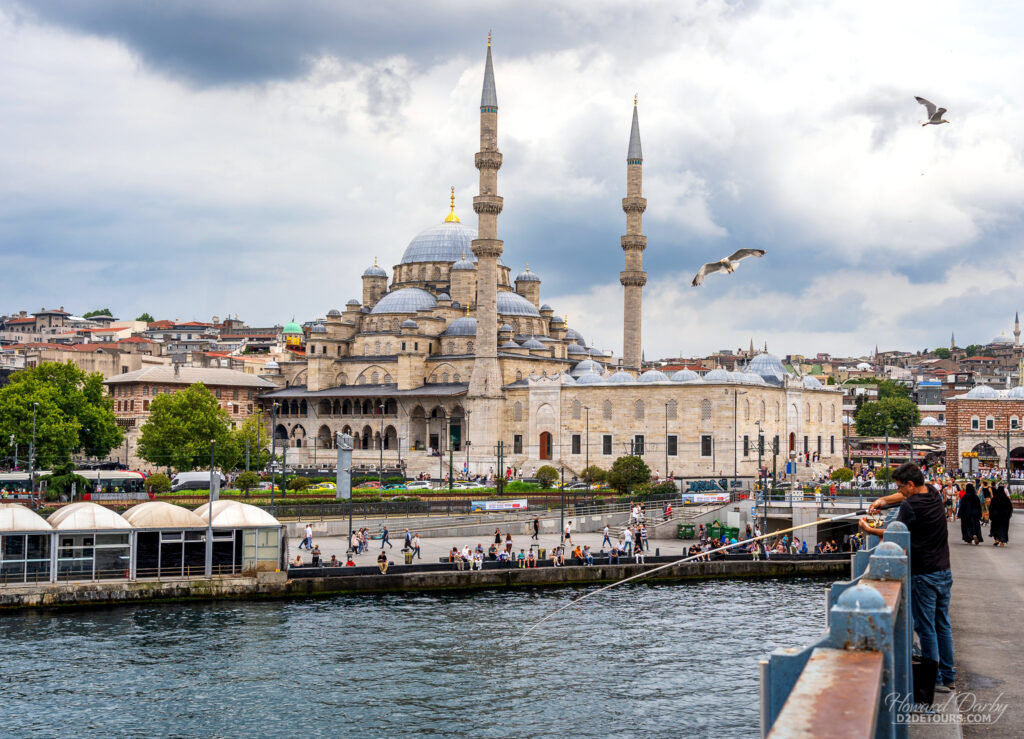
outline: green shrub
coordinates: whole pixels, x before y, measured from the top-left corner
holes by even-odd
[[[304,490],[309,487],[311,483],[309,478],[298,476],[288,480],[288,490],[299,491]]]
[[[72,485],[74,484],[77,497],[81,499],[82,494],[89,491],[91,487],[90,481],[80,475],[75,474],[73,463],[66,463],[56,467],[52,474],[41,477],[40,482],[46,481],[46,488],[44,496],[47,501],[56,501],[62,496],[70,497]]]
[[[584,469],[581,476],[582,481],[593,483],[600,483],[605,481],[607,477],[607,473],[600,467],[596,465],[592,465]]]
[[[395,484],[405,484],[406,482],[405,478],[401,476],[391,476],[384,478],[384,485]]]
[[[841,467],[834,470],[831,474],[831,479],[840,482],[848,482],[852,480],[854,476],[854,474],[852,470],[846,467]]]
[[[608,482],[621,493],[628,494],[633,487],[648,482],[650,478],[650,469],[639,456],[628,455],[617,458],[608,474]]]
[[[170,491],[171,485],[171,481],[168,476],[162,473],[156,473],[147,477],[145,482],[146,490],[155,493],[165,493]]]
[[[550,487],[559,477],[559,472],[552,466],[548,465],[544,465],[537,470],[535,476],[538,480],[541,487],[546,488]]]
[[[520,481],[517,480],[506,483],[504,487],[505,492],[511,493],[534,492],[538,491],[542,488],[539,484]]]

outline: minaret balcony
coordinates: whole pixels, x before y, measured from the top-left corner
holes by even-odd
[[[622,249],[625,251],[645,251],[647,244],[647,238],[643,235],[623,235],[620,240]]]
[[[622,208],[624,212],[629,213],[637,212],[638,213],[642,213],[646,210],[647,204],[646,198],[640,197],[627,197],[622,199]]]
[[[646,284],[647,280],[646,272],[629,270],[620,272],[620,283],[624,286],[635,286],[642,287]]]
[[[472,253],[478,258],[487,257],[499,258],[503,252],[503,241],[496,239],[476,239],[471,242]]]
[[[497,170],[502,166],[503,157],[501,153],[496,151],[483,151],[475,154],[474,161],[477,169],[484,169]]]
[[[492,195],[480,195],[473,198],[473,207],[476,214],[491,214],[496,215],[501,213],[503,206],[503,197]]]

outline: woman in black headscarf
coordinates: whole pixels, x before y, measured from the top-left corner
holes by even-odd
[[[962,537],[965,543],[979,544],[983,541],[980,524],[982,507],[981,502],[977,495],[975,485],[969,482],[966,486],[966,491],[960,502],[959,516],[961,520]]]
[[[1012,514],[1012,504],[1003,485],[999,484],[995,489],[989,507],[990,533],[994,540],[994,546],[1005,546],[1008,540],[1008,533],[1009,521]]]

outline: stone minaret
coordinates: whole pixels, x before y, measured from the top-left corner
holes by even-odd
[[[626,216],[626,235],[621,237],[621,246],[625,253],[625,269],[620,274],[620,281],[624,288],[624,304],[623,367],[628,370],[640,370],[642,360],[642,289],[648,279],[643,269],[642,258],[646,245],[646,238],[642,233],[642,215],[646,208],[646,199],[642,197],[642,154],[638,121],[637,102],[635,97],[630,139],[627,156],[627,195],[621,203]]]
[[[479,195],[473,199],[474,210],[478,215],[478,237],[472,241],[471,247],[477,259],[476,352],[467,398],[473,407],[471,435],[472,448],[481,455],[492,455],[498,436],[502,380],[497,357],[497,332],[498,326],[497,303],[498,260],[503,251],[503,242],[497,238],[497,218],[502,209],[503,201],[497,194],[497,172],[503,160],[497,146],[497,102],[489,33],[480,111],[480,150],[475,157],[475,164],[479,171]]]
[[[1014,342],[1015,346],[1020,346],[1020,338],[1021,332],[1019,318],[1019,311],[1015,315],[1014,331],[1013,332],[1014,338]]]

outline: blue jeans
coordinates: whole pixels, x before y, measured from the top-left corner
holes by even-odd
[[[633,545],[632,541],[626,541],[625,544],[625,548],[627,556],[631,555],[633,550]]]
[[[914,628],[921,642],[922,657],[938,662],[938,683],[953,683],[955,678],[953,640],[949,615],[950,592],[953,579],[950,569],[927,574],[911,576],[911,606]]]

